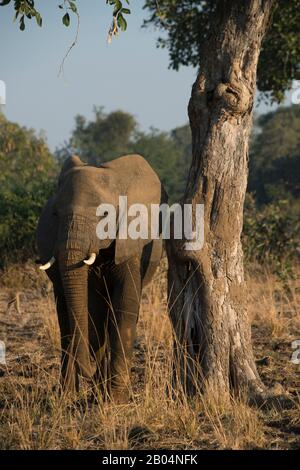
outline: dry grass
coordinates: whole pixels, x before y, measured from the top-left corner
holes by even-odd
[[[120,407],[107,403],[89,404],[88,399],[88,386],[84,388],[76,405],[59,396],[56,389],[59,372],[59,337],[54,304],[48,284],[36,276],[36,269],[30,265],[25,287],[22,287],[22,273],[17,277],[12,270],[2,282],[3,287],[0,291],[0,339],[4,339],[7,345],[7,368],[0,369],[0,449],[7,449],[183,449],[223,449],[300,448],[300,407],[287,411],[273,409],[266,411],[251,408],[242,400],[233,400],[230,404],[214,400],[213,392],[190,401],[171,400],[169,393],[171,374],[172,342],[171,329],[167,313],[167,300],[165,294],[165,275],[161,271],[143,296],[132,370],[133,398],[129,404]],[[268,272],[253,272],[248,278],[249,310],[253,325],[253,338],[257,359],[268,358],[260,362],[259,369],[264,381],[272,387],[279,381],[296,398],[299,384],[300,367],[291,363],[291,341],[297,339],[300,323],[300,294],[299,279],[290,280],[285,287]],[[19,278],[17,289],[20,293],[19,308],[12,302],[8,310],[7,305],[15,296],[14,286]]]
[[[249,312],[252,323],[266,327],[270,330],[271,336],[276,339],[290,337],[296,332],[300,330],[300,271],[296,270],[293,278],[288,279],[284,282],[275,276],[266,269],[252,269],[252,274],[248,276],[249,308]]]

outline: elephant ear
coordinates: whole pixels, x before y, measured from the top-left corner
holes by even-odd
[[[48,261],[53,255],[54,250],[57,237],[58,227],[58,218],[55,212],[55,207],[56,197],[52,196],[47,202],[43,209],[39,219],[37,230],[37,246],[39,254],[42,264]]]
[[[151,235],[151,204],[156,204],[159,206],[162,202],[166,202],[165,192],[157,176],[151,168],[150,177],[139,183],[135,181],[129,189],[127,195],[127,205],[128,209],[135,204],[143,204],[147,216],[145,224],[147,229],[147,237],[134,239],[129,236],[130,228],[141,220],[141,214],[138,210],[135,216],[128,216],[124,222],[124,215],[120,214],[120,206],[119,209],[119,222],[124,225],[121,228],[119,223],[116,242],[115,253],[115,263],[119,264],[135,256],[141,257],[144,249],[150,242],[152,247],[149,262],[158,262],[161,257],[161,227],[159,230],[160,238],[152,240]],[[121,239],[123,227],[127,228],[127,239]]]
[[[147,244],[151,242],[151,237],[150,239],[149,234],[146,239],[138,238],[133,240],[128,233],[131,225],[137,219],[138,215],[136,217],[132,216],[128,216],[126,221],[125,218],[121,213],[120,215],[118,230],[116,242],[115,253],[115,263],[118,264],[122,263],[131,258],[135,256],[140,256],[144,248]],[[148,206],[146,206],[147,214],[147,229],[151,228],[149,222],[150,211]],[[125,230],[127,234],[127,239],[121,238],[123,230]],[[128,202],[128,208],[130,205]]]
[[[86,164],[82,162],[78,156],[76,155],[72,155],[66,159],[62,167],[58,182],[58,184],[60,187],[63,182],[65,177],[69,171],[70,170],[76,167],[79,167],[87,165]]]

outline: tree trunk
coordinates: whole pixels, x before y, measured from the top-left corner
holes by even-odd
[[[228,395],[232,389],[237,392],[246,391],[251,398],[264,397],[266,390],[257,373],[251,343],[251,332],[247,316],[241,240],[243,221],[243,206],[247,183],[248,163],[248,144],[252,121],[252,111],[256,80],[256,70],[262,39],[269,21],[273,0],[224,0],[219,2],[209,38],[204,45],[200,59],[200,71],[193,86],[188,109],[192,134],[193,158],[183,203],[204,204],[204,247],[198,251],[186,251],[183,243],[173,239],[168,243],[170,316],[173,324],[176,339],[175,352],[175,378],[179,380],[188,394],[192,394],[199,388],[207,387],[219,396]]]

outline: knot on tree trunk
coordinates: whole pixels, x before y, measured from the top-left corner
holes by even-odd
[[[249,84],[247,84],[247,74],[242,61],[239,59],[235,59],[228,65],[228,69],[220,83],[217,84],[214,91],[214,100],[220,103],[222,108],[230,115],[237,117],[245,114],[252,110],[253,96],[253,90]]]
[[[191,124],[196,123],[201,120],[202,127],[206,118],[213,113],[220,113],[227,118],[233,117],[237,118],[251,112],[253,104],[253,84],[242,60],[236,59],[229,63],[226,71],[217,70],[214,77],[210,79],[205,79],[203,72],[200,72],[193,87],[192,94],[188,110]]]
[[[241,81],[233,83],[219,83],[215,89],[214,94],[214,99],[220,102],[221,107],[223,108],[226,113],[235,117],[241,116],[245,114],[252,109],[252,95],[246,86]]]

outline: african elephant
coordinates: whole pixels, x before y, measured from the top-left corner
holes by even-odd
[[[115,239],[98,237],[96,230],[100,219],[97,210],[100,204],[109,204],[115,209],[116,214],[120,214],[119,195],[127,197],[128,207],[133,204],[144,204],[148,211],[151,204],[160,204],[167,201],[167,196],[157,175],[144,158],[138,155],[127,155],[96,167],[83,163],[78,156],[69,157],[63,166],[59,177],[57,191],[48,201],[41,214],[37,230],[37,245],[42,265],[40,268],[46,271],[53,285],[61,337],[61,383],[66,391],[77,391],[79,386],[79,377],[93,378],[101,390],[106,390],[106,396],[118,402],[127,401],[130,382],[130,364],[137,323],[142,288],[152,277],[160,260],[162,249],[162,236],[152,237],[150,231],[147,238],[130,239],[119,236],[120,221],[117,217],[117,235]]]

